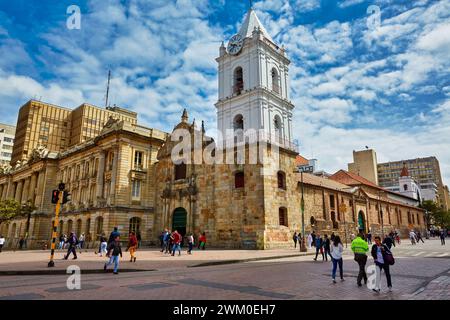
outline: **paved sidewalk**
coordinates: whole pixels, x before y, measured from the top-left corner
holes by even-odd
[[[128,252],[123,252],[120,269],[125,272],[130,271],[140,271],[167,270],[180,268],[237,263],[241,262],[300,256],[307,254],[312,254],[314,252],[302,253],[297,249],[255,250],[217,250],[211,249],[203,251],[199,250],[194,250],[192,255],[189,255],[183,250],[181,256],[165,254],[156,249],[146,249],[138,250],[136,263],[129,262],[130,256]],[[9,251],[0,253],[0,275],[40,274],[59,273],[64,273],[68,266],[75,265],[79,266],[82,273],[93,273],[102,270],[103,265],[109,258],[96,256],[93,249],[87,251],[83,249],[82,253],[77,252],[79,258],[73,261],[72,256],[67,260],[62,260],[66,251],[58,250],[55,254],[55,268],[46,267],[50,257],[50,251]]]

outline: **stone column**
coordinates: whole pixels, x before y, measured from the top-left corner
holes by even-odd
[[[33,173],[31,177],[30,187],[29,192],[29,199],[31,199],[31,202],[33,206],[35,203],[36,190],[37,178],[37,174]]]
[[[43,204],[44,183],[44,181],[45,172],[41,170],[38,174],[37,185],[37,189],[35,201],[35,206],[38,206],[36,207],[41,208]]]
[[[113,163],[111,175],[111,182],[109,200],[109,204],[112,205],[113,205],[115,201],[116,183],[118,172],[118,159],[119,153],[117,149],[116,148],[113,152],[114,156],[113,157]]]
[[[12,181],[12,178],[10,178],[8,184],[8,188],[7,192],[6,199],[14,199],[15,197],[15,185],[16,183]]]
[[[7,183],[3,185],[2,193],[0,194],[1,200],[5,200],[7,196],[8,186],[8,181]]]
[[[30,182],[30,178],[29,178],[25,179],[22,195],[21,201],[22,203],[26,203],[28,201],[29,193]]]
[[[96,207],[98,204],[99,199],[103,199],[104,180],[105,162],[105,154],[103,150],[99,155],[98,159],[99,163],[98,165],[96,191],[96,195],[94,200],[95,202]]]
[[[17,202],[21,202],[23,187],[23,180],[21,180],[17,183],[17,187],[15,193],[15,199]]]

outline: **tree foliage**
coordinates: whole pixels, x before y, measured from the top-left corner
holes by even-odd
[[[439,227],[444,228],[449,228],[450,226],[450,211],[445,210],[436,203],[433,201],[427,200],[422,203],[420,207],[426,210],[425,215],[428,224],[429,226],[432,222],[435,226]]]
[[[21,204],[13,199],[5,199],[7,200],[0,201],[0,222],[6,221],[11,219],[19,215],[21,211]]]

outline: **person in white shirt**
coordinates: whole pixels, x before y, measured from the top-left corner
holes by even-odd
[[[5,241],[5,239],[2,234],[0,237],[0,252],[2,252],[2,246],[3,248]]]
[[[414,231],[412,229],[409,234],[409,235],[412,245],[415,245],[416,243],[416,235]]]
[[[313,247],[311,246],[313,241],[312,236],[311,234],[308,234],[307,241],[308,245],[308,249],[310,249]]]
[[[332,273],[332,279],[333,283],[336,283],[335,279],[337,268],[339,264],[339,268],[341,281],[344,281],[343,272],[343,258],[342,260],[343,246],[341,240],[339,236],[336,236],[331,244],[331,253],[333,266]]]

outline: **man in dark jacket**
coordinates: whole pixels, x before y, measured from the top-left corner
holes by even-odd
[[[120,233],[118,231],[118,227],[114,227],[114,229],[111,233],[108,241],[108,245],[113,242],[114,242],[114,241],[116,237],[120,237]]]
[[[327,255],[328,256],[329,254],[331,262],[332,260],[332,258],[330,250],[330,239],[329,239],[327,234],[324,235],[323,245],[325,257],[325,261],[328,261]]]
[[[383,245],[384,243],[389,249],[389,250],[391,249],[393,245],[393,241],[391,237],[390,236],[386,236],[383,241]]]
[[[320,252],[322,256],[322,261],[326,260],[325,259],[323,249],[323,240],[320,235],[321,234],[317,234],[316,238],[315,239],[316,255],[314,259],[312,260],[317,261],[317,257],[320,250]]]
[[[77,259],[76,248],[77,243],[78,245],[78,240],[75,234],[76,233],[71,232],[69,237],[67,241],[68,243],[69,244],[67,253],[64,259],[67,260],[71,252],[74,256],[73,260],[74,259]]]
[[[114,269],[113,273],[118,275],[119,259],[119,254],[121,258],[122,256],[122,251],[120,243],[120,238],[121,237],[117,236],[113,239],[115,240],[109,244],[107,250],[107,256],[111,258],[110,259],[108,263],[105,263],[104,268],[105,272],[106,271],[108,266],[113,263],[114,263]]]

